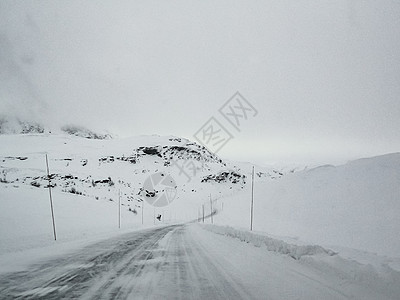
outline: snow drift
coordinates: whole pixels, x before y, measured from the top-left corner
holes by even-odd
[[[400,240],[398,234],[400,227],[400,153],[386,155],[353,161],[341,166],[323,166],[287,175],[278,180],[269,180],[257,179],[255,184],[254,225],[255,230],[281,236],[288,236],[314,243],[326,245],[337,245],[369,251],[391,256],[399,256],[400,250]],[[250,215],[250,191],[248,187],[246,194],[235,195],[230,201],[226,200],[224,204],[224,212],[216,219],[222,224],[249,228],[249,217],[242,218]]]

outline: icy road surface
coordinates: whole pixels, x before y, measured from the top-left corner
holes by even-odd
[[[367,299],[385,299],[382,295],[365,287],[345,281],[338,276],[318,271],[287,256],[273,253],[238,240],[212,233],[203,229],[196,225],[175,225],[166,227],[138,231],[91,245],[75,253],[34,266],[24,271],[0,276],[0,299],[7,299],[145,299]]]

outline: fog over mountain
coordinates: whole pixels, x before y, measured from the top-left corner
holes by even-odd
[[[83,2],[74,1],[1,1],[0,9],[0,114],[47,124],[51,127],[76,124],[102,131],[107,130],[121,136],[145,134],[175,135],[191,138],[211,116],[218,118],[234,137],[221,151],[222,156],[234,159],[247,159],[251,156],[259,162],[294,161],[337,163],[360,157],[399,151],[400,143],[400,57],[400,3],[393,1],[284,1],[254,2],[228,1],[174,2],[148,1],[141,3],[122,1]],[[257,116],[244,122],[239,131],[230,126],[219,113],[219,109],[238,90],[258,111]]]

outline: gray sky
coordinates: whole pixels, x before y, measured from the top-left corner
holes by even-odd
[[[348,0],[336,1],[307,0],[293,1],[49,1],[3,1],[0,5],[0,111],[28,118],[43,120],[51,124],[77,123],[96,129],[106,129],[121,136],[146,134],[175,135],[190,138],[214,115],[235,137],[219,151],[221,157],[269,163],[274,161],[337,163],[360,157],[400,151],[400,2]],[[241,124],[239,133],[217,111],[238,90],[257,110],[259,114]]]

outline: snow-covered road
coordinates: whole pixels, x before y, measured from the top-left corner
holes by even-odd
[[[21,272],[0,276],[0,291],[1,299],[58,299],[62,298],[99,299],[387,299],[380,292],[341,278],[340,273],[325,272],[287,256],[267,251],[263,248],[254,246],[235,239],[210,232],[197,225],[176,225],[133,232],[97,243],[66,256],[33,266]]]

